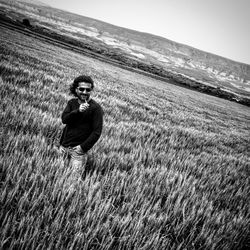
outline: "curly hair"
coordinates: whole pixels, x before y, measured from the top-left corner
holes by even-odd
[[[83,75],[79,75],[81,76],[76,77],[73,82],[70,86],[70,93],[75,96],[77,96],[76,91],[75,91],[79,84],[79,83],[83,82],[92,84],[91,85],[91,89],[95,88],[94,87],[94,83],[93,79],[89,76]]]

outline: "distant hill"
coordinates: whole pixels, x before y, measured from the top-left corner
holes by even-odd
[[[50,7],[36,0],[15,0],[17,1],[0,0],[0,6],[3,13],[15,19],[26,17],[30,19],[32,25],[41,27],[45,30],[48,30],[82,43],[86,48],[119,61],[129,66],[145,70],[163,77],[167,76],[183,83],[187,78],[191,85],[195,82],[210,87],[215,88],[246,97],[250,97],[250,65],[238,62],[182,44],[154,35],[120,27],[97,20]]]
[[[51,7],[49,5],[41,1],[37,0],[9,0],[9,2],[14,2],[12,3],[18,2],[22,3],[33,4],[37,5]]]

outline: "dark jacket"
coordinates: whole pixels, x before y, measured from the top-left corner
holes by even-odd
[[[69,100],[65,109],[62,114],[62,120],[63,124],[66,124],[61,137],[60,144],[65,147],[72,147],[80,145],[83,151],[86,152],[93,147],[93,146],[97,141],[101,135],[103,124],[103,111],[101,107],[98,103],[91,99],[89,102],[89,108],[83,112],[78,111],[80,105],[77,98]]]

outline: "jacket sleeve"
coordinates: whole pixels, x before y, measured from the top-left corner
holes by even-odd
[[[79,113],[79,109],[75,109],[73,111],[72,108],[70,104],[70,100],[67,104],[67,105],[63,112],[61,117],[62,119],[62,123],[65,124],[69,124],[73,122],[76,117]]]
[[[86,152],[93,147],[96,142],[97,142],[101,135],[103,126],[103,111],[101,107],[99,105],[94,111],[92,123],[93,128],[92,132],[88,138],[80,145],[84,153],[85,152]]]

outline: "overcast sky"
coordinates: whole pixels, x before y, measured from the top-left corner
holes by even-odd
[[[110,23],[119,26],[136,30],[153,34],[209,52],[237,61],[250,64],[250,0],[41,0],[42,2],[47,3],[51,6]]]

